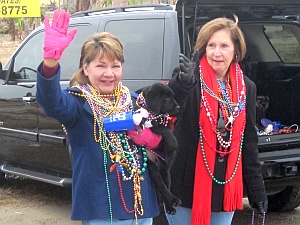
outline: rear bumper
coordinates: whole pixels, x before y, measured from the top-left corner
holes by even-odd
[[[288,186],[300,186],[300,148],[292,148],[294,149],[289,149],[273,151],[259,153],[259,157],[262,165],[262,173],[265,184],[266,190],[269,194],[275,193],[284,189]]]

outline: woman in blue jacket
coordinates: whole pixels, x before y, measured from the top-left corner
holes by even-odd
[[[45,20],[44,55],[44,60],[38,68],[37,91],[37,101],[43,108],[47,116],[55,118],[65,126],[72,149],[73,172],[72,197],[72,220],[81,220],[83,224],[93,225],[100,224],[116,224],[129,225],[137,223],[141,225],[152,225],[152,218],[159,214],[155,191],[148,174],[146,153],[143,147],[131,143],[124,128],[118,131],[108,131],[103,119],[113,115],[118,115],[117,119],[124,119],[126,115],[132,108],[132,102],[130,92],[120,81],[122,76],[122,66],[124,62],[123,47],[119,40],[111,34],[106,32],[92,35],[83,43],[81,51],[80,67],[70,80],[70,87],[65,90],[60,89],[60,66],[58,62],[63,51],[73,39],[76,33],[76,28],[67,34],[70,16],[62,10],[59,14],[56,10],[50,27],[47,16]]]

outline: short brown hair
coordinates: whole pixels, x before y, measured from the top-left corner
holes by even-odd
[[[88,64],[92,61],[98,56],[100,60],[105,56],[107,56],[109,60],[113,61],[117,59],[123,64],[124,63],[124,59],[123,46],[117,37],[112,34],[108,32],[102,32],[91,35],[86,39],[81,48],[81,55],[79,64],[79,68],[70,79],[69,84],[71,86],[77,85],[88,84],[89,80],[87,76],[85,76],[83,69],[83,64]]]
[[[234,45],[235,51],[235,55],[236,55],[234,60],[237,62],[241,61],[245,56],[246,50],[246,45],[244,36],[241,30],[238,25],[238,17],[234,15],[235,21],[232,20],[227,18],[217,18],[206,23],[200,30],[198,34],[196,43],[194,49],[194,50],[198,49],[199,51],[199,57],[201,58],[205,55],[206,51],[206,47],[211,36],[217,31],[222,30],[226,30],[230,32],[232,41]]]

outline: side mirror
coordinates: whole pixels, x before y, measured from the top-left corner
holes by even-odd
[[[6,71],[5,72],[6,75],[4,79],[5,80],[4,85],[7,85],[9,82],[10,77],[13,72],[14,67],[15,57],[13,56],[10,63],[8,70]]]
[[[0,63],[0,79],[5,80],[6,76],[6,71],[3,71],[3,66],[1,62]]]
[[[15,57],[12,57],[11,62],[10,62],[8,70],[3,70],[3,66],[1,62],[0,63],[0,79],[3,79],[4,81],[3,85],[4,84],[5,85],[9,83],[10,76],[14,76],[11,74],[15,73],[13,71],[15,59]]]

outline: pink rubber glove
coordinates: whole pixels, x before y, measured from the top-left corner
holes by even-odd
[[[161,140],[161,136],[156,134],[152,132],[150,128],[145,128],[138,132],[139,126],[136,126],[136,130],[127,130],[127,133],[134,143],[140,145],[144,145],[146,148],[151,149],[156,149],[158,146]]]
[[[45,25],[44,48],[44,58],[53,58],[57,60],[59,60],[60,59],[63,52],[68,46],[73,39],[78,29],[74,29],[67,34],[70,18],[70,14],[64,11],[60,11],[60,15],[56,9],[54,13],[51,26],[50,25],[48,16],[45,16]]]

